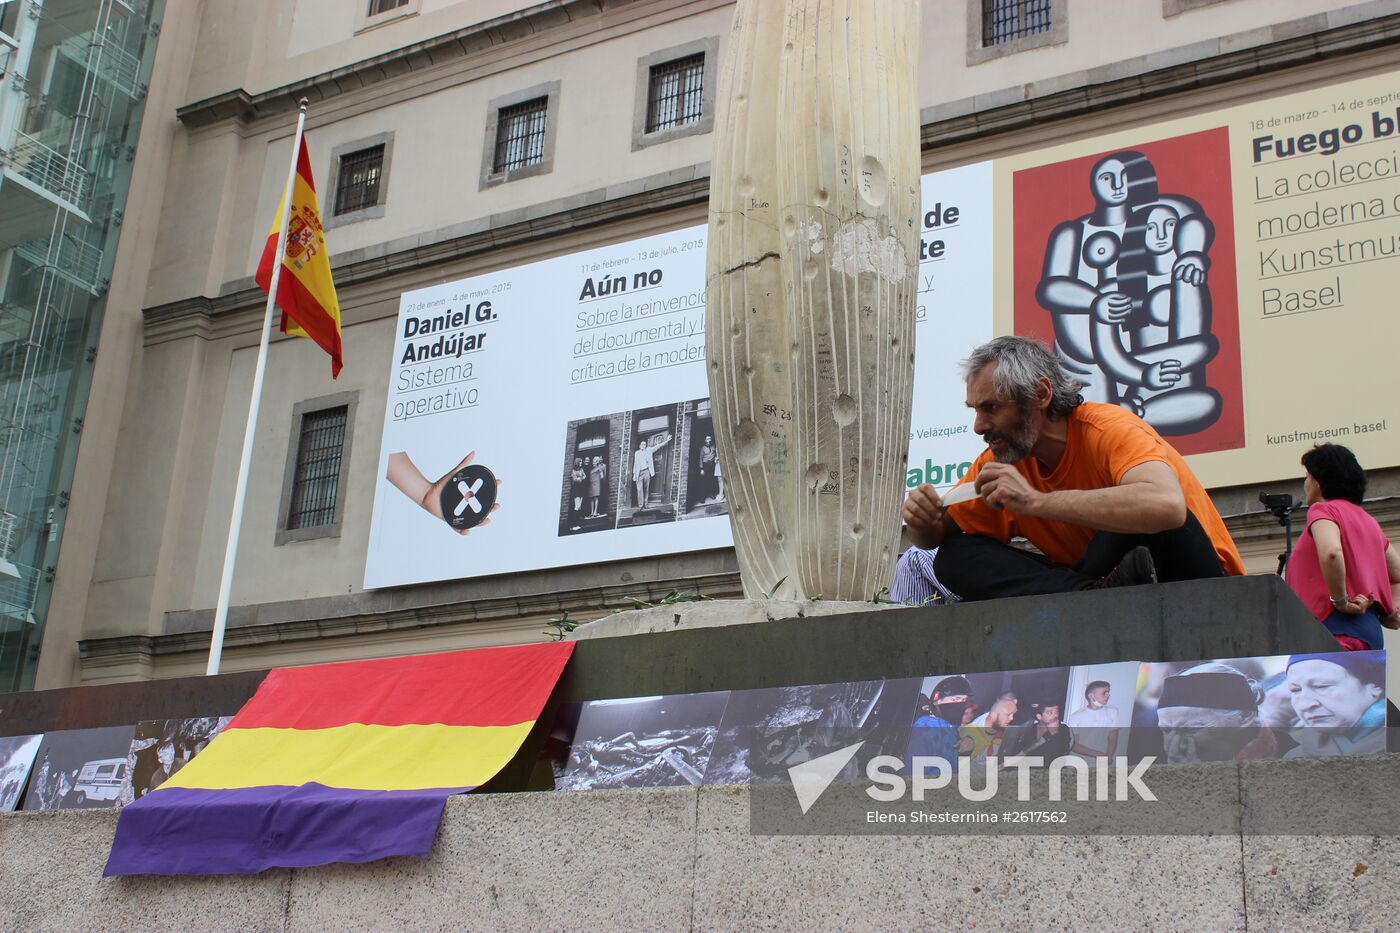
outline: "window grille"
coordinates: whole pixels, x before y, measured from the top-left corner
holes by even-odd
[[[341,156],[337,183],[334,214],[339,215],[378,205],[385,146],[381,144]]]
[[[347,419],[347,405],[303,414],[290,507],[287,522],[287,529],[309,528],[334,523]]]
[[[548,98],[543,97],[498,110],[497,132],[493,162],[493,172],[502,173],[543,162]]]
[[[373,16],[385,13],[406,5],[409,0],[370,0],[369,5],[368,15]]]
[[[650,71],[646,133],[654,132],[684,125],[699,120],[702,114],[702,95],[704,72],[704,52],[651,67]]]
[[[983,46],[989,46],[1001,44],[1049,30],[1052,25],[1052,0],[983,0]]]

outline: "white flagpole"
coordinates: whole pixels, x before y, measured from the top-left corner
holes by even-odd
[[[300,100],[299,114],[284,200],[284,205],[260,341],[232,511],[231,520],[217,603],[206,674],[213,675],[219,672],[237,550],[249,477],[256,425],[264,380],[266,361],[277,291],[285,253],[297,169],[307,110],[307,99]]]

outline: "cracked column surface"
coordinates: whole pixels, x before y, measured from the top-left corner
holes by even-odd
[[[868,600],[890,583],[897,550],[912,394],[920,168],[917,87],[921,8],[916,0],[739,0],[720,81],[710,193],[706,320],[709,381],[715,430],[745,595]]]

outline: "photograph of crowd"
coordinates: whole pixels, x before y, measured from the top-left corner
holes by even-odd
[[[975,766],[985,766],[987,759],[1003,756],[1003,745],[1035,746],[1045,752],[1068,742],[1069,736],[1062,723],[1063,702],[1069,678],[1068,668],[1008,672],[957,674],[924,678],[919,689],[907,752],[906,766],[916,757],[943,758],[955,772],[962,757]]]
[[[42,735],[0,737],[0,812],[11,812],[17,809],[42,739]]]
[[[571,790],[628,787],[655,787],[697,785],[703,781],[729,695],[728,691],[706,693],[593,701],[583,704],[573,738],[568,763],[556,787]]]
[[[1366,755],[1384,752],[1387,703],[1385,692],[1385,651],[1366,651],[1214,660],[1194,663],[1156,663],[1142,664],[1133,715],[1129,757],[1136,761],[1150,754],[1162,761],[1181,763],[1259,759]]]
[[[877,755],[901,755],[906,744],[918,685],[917,679],[905,679],[732,691],[704,783],[721,784],[787,780],[790,767],[861,741],[865,743],[839,777],[851,780],[864,773],[864,764]]]
[[[192,719],[143,721],[137,724],[127,757],[128,781],[123,785],[119,797],[122,804],[130,803],[155,789],[177,772],[210,742],[230,721],[232,717],[205,717]]]

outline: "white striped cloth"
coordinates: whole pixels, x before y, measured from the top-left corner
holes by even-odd
[[[931,602],[936,603],[957,601],[957,597],[941,584],[934,570],[934,559],[938,548],[927,550],[911,546],[899,557],[890,590],[890,599],[896,602],[919,606]]]

